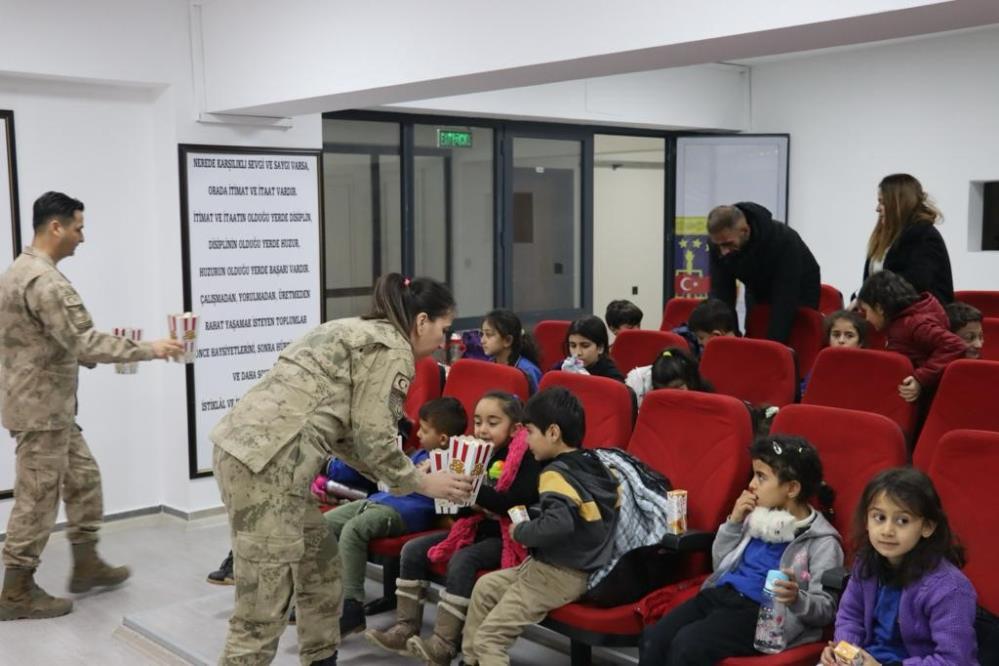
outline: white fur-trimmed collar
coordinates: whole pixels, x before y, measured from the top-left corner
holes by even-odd
[[[815,517],[815,512],[813,508],[808,517],[799,521],[789,511],[757,507],[750,514],[748,518],[748,527],[750,536],[768,543],[789,543],[794,540],[796,531],[801,528],[807,526]]]

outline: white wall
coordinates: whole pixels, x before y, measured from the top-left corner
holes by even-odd
[[[874,223],[877,184],[884,175],[906,171],[919,179],[947,217],[939,228],[948,245],[956,289],[999,289],[999,253],[968,251],[970,181],[999,180],[999,27],[992,28],[782,61],[756,64],[752,66],[753,132],[790,132],[791,138],[789,218],[821,263],[823,281],[837,286],[847,296],[860,285],[867,238]]]
[[[510,0],[497,12],[494,4],[444,0],[421,2],[386,0],[376,3],[325,2],[320,0],[202,0],[208,98],[211,110],[284,115],[358,107],[720,61],[908,35],[980,24],[985,16],[999,21],[999,8],[993,0],[754,0],[699,2],[673,1],[617,3],[570,0]]]
[[[14,110],[22,240],[31,242],[31,203],[41,192],[57,188],[85,201],[86,242],[59,267],[78,288],[100,329],[129,324],[144,327],[146,336],[164,336],[166,313],[182,308],[182,281],[177,143],[198,143],[319,148],[321,144],[320,116],[295,118],[289,130],[194,123],[195,111],[188,32],[188,3],[183,0],[94,0],[82,11],[75,2],[4,3],[0,15],[0,108]],[[105,512],[109,514],[164,504],[188,513],[220,505],[214,479],[188,481],[186,395],[182,366],[155,362],[142,365],[137,376],[117,376],[110,365],[81,371],[79,422],[104,475]],[[6,524],[12,500],[0,501],[0,531]],[[12,465],[14,449],[6,447],[0,454]],[[93,16],[115,17],[113,22],[94,21]]]

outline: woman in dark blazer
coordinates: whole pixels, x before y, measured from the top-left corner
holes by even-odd
[[[882,270],[889,270],[902,276],[920,293],[926,291],[931,293],[944,305],[954,300],[953,282],[949,256],[944,240],[934,224],[942,218],[940,211],[930,202],[919,181],[909,174],[892,174],[884,178],[879,185],[878,208],[879,219],[870,237],[863,275],[865,281],[870,274]]]

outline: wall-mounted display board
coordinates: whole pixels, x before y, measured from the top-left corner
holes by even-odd
[[[10,264],[20,251],[21,245],[19,224],[18,191],[17,187],[13,111],[0,109],[0,273],[7,270]],[[0,427],[0,500],[11,498],[15,472],[14,457],[15,445],[8,432]]]
[[[191,478],[211,475],[212,446],[208,434],[222,416],[272,367],[281,349],[323,321],[322,205],[321,153],[317,150],[277,149],[190,145],[179,145],[184,293],[184,308],[198,317],[197,356],[187,367],[189,470]]]

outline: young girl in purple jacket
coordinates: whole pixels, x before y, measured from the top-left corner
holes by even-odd
[[[970,581],[959,569],[964,563],[964,551],[956,542],[936,491],[929,477],[915,468],[896,468],[879,473],[867,485],[855,515],[854,538],[858,545],[852,575],[840,602],[835,625],[834,642],[844,640],[862,649],[864,666],[900,664],[911,666],[978,665],[975,632],[976,593]],[[832,654],[832,643],[822,653],[822,665],[833,666],[838,663]]]

